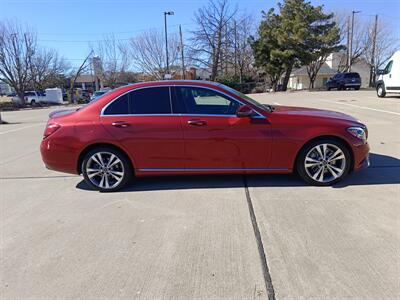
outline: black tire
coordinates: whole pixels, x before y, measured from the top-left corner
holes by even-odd
[[[86,183],[93,189],[103,192],[113,192],[121,189],[133,178],[133,170],[132,165],[127,155],[111,147],[97,147],[87,152],[84,157],[82,163],[82,173]],[[102,167],[93,159],[93,156],[96,155],[96,159],[99,161],[97,154],[100,154],[105,165]],[[114,155],[113,159],[118,159],[120,162],[110,167],[106,166],[111,159],[112,155]],[[99,172],[95,172],[92,170],[99,170],[102,168],[103,170]],[[115,179],[117,177],[121,177],[120,181]],[[100,173],[100,174],[93,176],[93,173]],[[97,169],[92,167],[97,165]],[[108,188],[105,183],[105,181],[109,186]],[[88,172],[94,172],[90,174],[89,175]],[[101,183],[103,179],[103,185]],[[104,175],[105,180],[103,178]]]
[[[327,87],[326,90],[329,91],[331,90],[331,87]]]
[[[386,94],[385,88],[383,84],[381,83],[382,84],[378,84],[377,87],[377,96],[380,98],[384,98]]]
[[[347,147],[341,141],[331,138],[326,138],[322,139],[316,140],[305,145],[300,151],[297,158],[296,163],[296,170],[300,177],[306,182],[312,185],[317,186],[329,186],[334,184],[340,181],[349,173],[352,162],[352,157]],[[306,170],[305,164],[307,155],[317,146],[327,144],[333,147],[327,149],[333,149],[336,147],[341,150],[344,156],[343,164],[341,167],[343,170],[338,177],[328,181],[324,182],[319,181],[313,178],[310,174],[310,170]],[[322,173],[329,175],[329,177],[333,177],[328,169],[323,169]],[[317,165],[316,168],[324,167],[328,168],[325,165],[321,166]],[[335,163],[339,163],[339,161],[335,161]],[[331,165],[337,167],[333,164]]]
[[[355,90],[360,90],[360,86],[356,86],[358,87],[355,87]]]
[[[32,106],[36,106],[36,102],[33,98],[33,100],[31,100],[30,105]]]

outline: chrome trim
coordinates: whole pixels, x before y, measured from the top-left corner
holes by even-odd
[[[189,87],[202,88],[217,92],[222,94],[229,98],[230,100],[238,102],[242,105],[247,105],[242,102],[223,92],[215,89],[203,86],[184,84],[172,84],[170,85],[158,85],[141,87],[129,90],[118,96],[103,107],[100,113],[100,117],[128,116],[132,117],[137,116],[205,116],[228,117],[237,117],[237,115],[225,115],[203,114],[173,114],[171,87]],[[121,97],[131,92],[143,89],[152,88],[156,88],[159,87],[169,87],[170,102],[171,114],[125,114],[105,115],[104,112],[108,106]],[[250,118],[257,119],[268,119],[264,116],[255,109],[251,108],[258,115]]]
[[[177,113],[175,114],[131,114],[124,114],[106,115],[102,115],[102,117],[128,116],[131,117],[144,117],[163,116],[167,117],[174,116],[189,116],[198,117],[202,116],[217,117],[238,117],[235,115],[216,115],[198,114],[181,114]]]
[[[142,169],[138,169],[139,171],[144,172],[181,172],[202,171],[287,171],[290,169],[284,168],[254,168],[250,169],[232,168],[218,168],[220,169],[214,168],[202,168],[184,169],[164,168],[166,169],[148,168],[144,168]]]

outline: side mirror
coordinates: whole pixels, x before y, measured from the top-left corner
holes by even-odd
[[[238,108],[236,113],[237,117],[242,118],[246,117],[250,117],[253,116],[254,112],[250,107],[243,105]]]
[[[377,75],[384,75],[385,74],[385,70],[381,69],[378,69],[377,71]]]

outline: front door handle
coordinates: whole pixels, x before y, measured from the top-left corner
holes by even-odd
[[[193,120],[188,120],[188,122],[186,122],[190,125],[195,126],[203,126],[207,125],[207,122],[203,120],[195,119],[191,119]]]
[[[128,122],[120,121],[115,121],[117,122],[113,122],[112,125],[112,126],[121,128],[125,128],[129,126],[130,124]]]

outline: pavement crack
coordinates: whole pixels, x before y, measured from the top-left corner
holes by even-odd
[[[246,176],[244,174],[243,180],[245,191],[249,212],[256,241],[259,255],[262,269],[265,286],[267,291],[268,299],[271,300],[275,300],[275,292],[273,286],[271,277],[263,244],[259,228],[255,214],[253,205],[252,201],[247,182]]]

